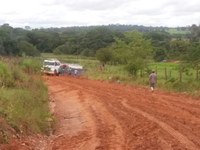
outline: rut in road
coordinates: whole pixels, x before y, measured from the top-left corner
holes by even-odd
[[[54,111],[55,115],[58,119],[57,121],[56,130],[54,133],[55,138],[52,139],[51,144],[51,149],[66,149],[64,148],[71,149],[114,149],[124,149],[123,144],[123,139],[124,141],[122,130],[121,128],[113,116],[103,107],[101,103],[95,102],[95,104],[93,100],[93,96],[82,92],[70,86],[70,88],[65,88],[69,86],[65,86],[64,90],[63,87],[58,84],[54,83],[52,88],[49,84],[50,93],[53,97],[55,102],[55,106]],[[67,145],[66,140],[71,142]]]
[[[51,139],[47,149],[86,149],[90,150],[99,149],[117,149],[121,150],[138,149],[200,149],[200,100],[184,95],[157,91],[155,93],[151,93],[148,89],[144,88],[99,81],[63,76],[64,77],[49,77],[46,81],[50,91],[50,95],[53,97],[55,105],[54,110],[55,117],[57,118],[54,134]]]

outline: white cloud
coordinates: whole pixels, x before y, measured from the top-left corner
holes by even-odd
[[[12,26],[19,27],[23,27],[26,25],[33,27],[56,27],[67,26],[98,25],[117,24],[115,23],[124,24],[160,26],[183,26],[200,23],[200,0],[175,0],[156,0],[152,1],[146,0],[28,0],[0,0],[0,24],[8,23]]]

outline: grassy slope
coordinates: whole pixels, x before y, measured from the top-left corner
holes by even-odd
[[[29,59],[23,60],[19,60],[8,59],[0,61],[0,80],[1,84],[0,95],[0,118],[4,118],[8,125],[12,127],[17,134],[21,133],[25,134],[34,133],[49,133],[49,124],[47,120],[51,117],[48,106],[48,92],[47,88],[43,83],[43,81],[40,75],[40,65],[41,63],[36,60]],[[0,143],[7,141],[5,138],[8,138],[8,133],[4,126],[0,124],[0,128],[1,132],[0,137]]]

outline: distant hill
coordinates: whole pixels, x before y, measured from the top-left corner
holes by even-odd
[[[67,31],[87,31],[91,29],[97,28],[98,27],[102,27],[107,28],[114,31],[126,32],[136,30],[142,32],[160,31],[164,31],[169,33],[173,35],[174,34],[186,34],[190,33],[189,27],[154,27],[150,26],[136,25],[125,25],[115,24],[110,24],[112,25],[93,26],[79,26],[69,27],[51,28],[42,29],[44,30],[54,32],[61,33]]]

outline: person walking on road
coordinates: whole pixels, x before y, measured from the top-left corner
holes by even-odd
[[[149,80],[151,91],[154,91],[155,89],[155,88],[157,81],[157,76],[154,70],[153,70],[149,76]]]

